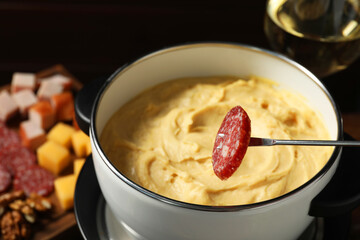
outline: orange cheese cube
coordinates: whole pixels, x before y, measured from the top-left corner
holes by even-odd
[[[75,111],[74,111],[72,119],[72,124],[75,129],[76,130],[80,130],[80,128],[76,120]]]
[[[91,153],[90,138],[85,133],[80,130],[78,130],[73,134],[71,139],[72,141],[72,146],[76,156],[79,157],[85,157],[90,154]],[[88,148],[90,147],[90,150]],[[90,151],[90,153],[88,152]]]
[[[69,165],[71,161],[70,154],[69,150],[63,146],[55,142],[51,141],[47,141],[37,149],[37,153],[38,161],[39,165],[43,167],[51,172],[56,175],[59,175],[60,172]]]
[[[34,151],[35,150],[46,141],[46,138],[45,131],[35,123],[29,120],[20,123],[19,134],[22,140],[22,144],[30,149]]]
[[[75,129],[71,126],[67,124],[60,122],[59,122],[52,128],[50,130],[47,136],[48,140],[50,140],[62,145],[63,146],[67,148],[70,148],[71,146],[71,139],[73,134],[75,133]]]
[[[64,210],[67,210],[72,208],[74,203],[74,199],[75,189],[77,179],[77,175],[73,174],[65,176],[62,177],[58,177],[54,182],[55,192],[61,206]]]
[[[57,119],[60,121],[69,121],[73,119],[74,111],[74,101],[73,96],[71,92],[64,92],[62,93],[53,95],[51,98],[51,103],[54,108],[56,112]]]
[[[74,173],[77,177],[78,176],[84,164],[86,159],[85,158],[81,158],[79,159],[75,159],[74,162],[74,166],[73,164],[74,169]]]
[[[56,119],[55,112],[51,105],[48,101],[40,101],[32,106],[29,110],[29,119],[45,130],[49,129],[51,127],[55,124]]]

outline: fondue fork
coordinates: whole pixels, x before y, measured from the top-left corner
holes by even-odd
[[[360,146],[360,141],[347,141],[327,140],[286,140],[280,139],[260,138],[252,137],[251,136],[250,141],[248,146],[263,146],[284,145],[296,145],[317,146],[350,146],[354,147],[356,146]]]

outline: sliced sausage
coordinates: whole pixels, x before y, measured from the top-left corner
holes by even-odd
[[[240,165],[249,145],[251,133],[251,123],[250,119],[244,109],[240,106],[236,106],[229,111],[225,117],[221,125],[215,140],[212,157],[213,163],[213,168],[215,173],[221,180],[225,180],[231,176],[237,169]]]
[[[15,190],[23,190],[28,197],[30,194],[35,193],[41,196],[46,196],[50,194],[54,189],[54,176],[50,172],[43,168],[37,165],[33,165],[25,169],[21,170],[16,173],[13,184]]]

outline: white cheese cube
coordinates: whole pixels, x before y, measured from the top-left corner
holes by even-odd
[[[35,74],[31,73],[27,73],[15,72],[12,77],[11,88],[11,92],[14,93],[18,92],[22,90],[28,89],[29,90],[35,91],[36,85],[36,83]]]
[[[52,81],[46,80],[42,80],[44,81],[41,81],[39,89],[37,93],[38,98],[42,100],[49,100],[53,95],[57,94],[62,93],[64,89],[62,85],[62,84]]]
[[[27,116],[28,110],[31,106],[38,102],[38,100],[36,96],[33,91],[29,90],[23,90],[12,94],[12,97],[18,106],[20,110],[20,112],[23,116]]]
[[[0,120],[5,122],[17,113],[19,109],[16,103],[10,95],[6,90],[5,90],[0,93]]]

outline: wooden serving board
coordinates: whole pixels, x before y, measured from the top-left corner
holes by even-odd
[[[76,220],[75,215],[73,210],[68,210],[66,211],[62,209],[54,191],[48,198],[51,200],[53,207],[52,211],[48,216],[38,219],[35,224],[32,225],[32,239],[37,240],[44,240],[53,239],[59,236],[63,233],[76,225]],[[72,79],[73,85],[72,91],[75,97],[76,93],[82,88],[82,83],[78,81],[75,77],[66,70],[64,66],[58,64],[42,71],[36,73],[36,78],[39,79],[47,77],[58,73],[66,76]],[[21,121],[20,117],[16,117],[10,120],[6,125],[16,131],[18,130],[19,124]],[[64,176],[73,172],[73,167],[71,163],[70,166],[62,172],[60,176]],[[0,86],[0,91],[4,90],[8,90],[10,93],[10,85]],[[72,159],[76,158],[72,154]]]

